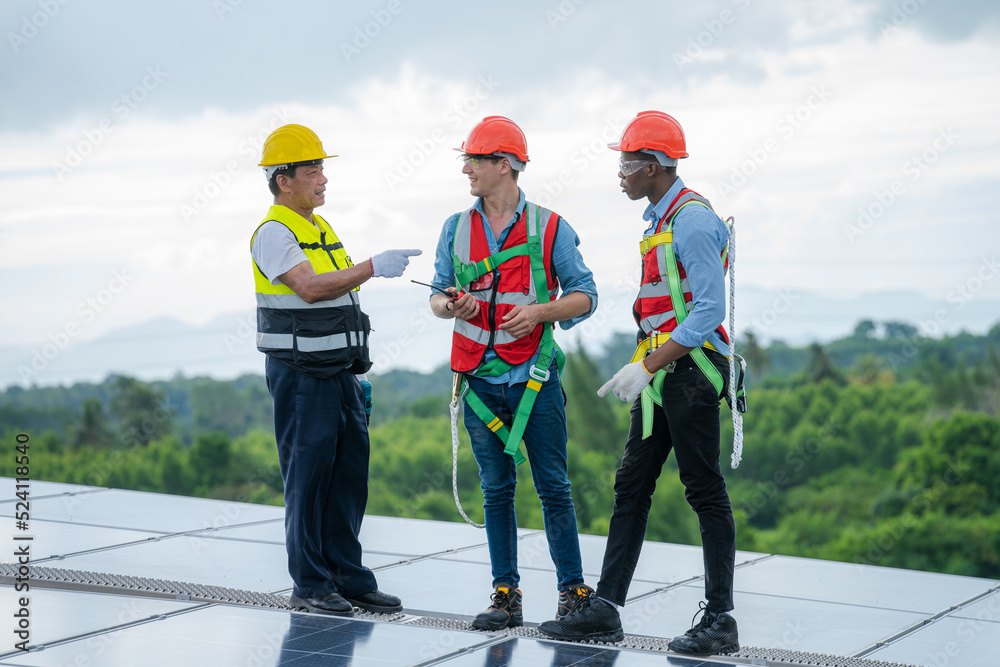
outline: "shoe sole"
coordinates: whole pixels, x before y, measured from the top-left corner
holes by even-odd
[[[511,618],[506,622],[498,624],[481,623],[477,625],[476,621],[474,620],[471,625],[472,629],[487,631],[494,631],[504,629],[510,627],[519,627],[523,626],[523,619],[515,619]]]
[[[581,636],[559,636],[548,633],[544,633],[551,638],[564,641],[580,642],[593,641],[608,643],[616,643],[624,640],[624,634],[623,630],[618,630],[613,632],[596,632]]]
[[[293,594],[290,598],[290,605],[298,609],[303,610],[309,613],[313,613],[325,615],[344,617],[352,617],[354,613],[353,609],[342,612],[337,612],[323,609],[310,605],[304,600]]]
[[[381,606],[365,603],[349,598],[344,598],[354,606],[365,611],[373,613],[388,614],[401,612],[403,608],[402,604],[395,606]]]
[[[737,653],[740,649],[739,643],[731,644],[721,647],[718,651],[704,652],[699,653],[679,651],[668,643],[668,648],[669,650],[682,655],[687,655],[699,657],[705,657],[715,655]]]

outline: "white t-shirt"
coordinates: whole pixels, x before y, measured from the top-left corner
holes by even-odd
[[[290,229],[280,222],[272,220],[265,223],[257,231],[252,241],[251,254],[261,272],[275,285],[282,282],[277,278],[299,264],[308,260],[303,250],[299,247],[297,239]]]

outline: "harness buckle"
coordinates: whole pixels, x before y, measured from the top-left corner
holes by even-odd
[[[541,369],[537,366],[533,366],[529,369],[528,373],[531,378],[541,383],[544,383],[548,381],[551,374],[549,369]]]

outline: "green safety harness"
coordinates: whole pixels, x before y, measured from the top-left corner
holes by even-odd
[[[665,231],[653,235],[644,239],[640,246],[643,254],[660,245],[664,246],[666,276],[677,323],[679,326],[688,315],[677,261],[673,248],[672,237],[672,227],[678,213],[688,205],[708,206],[700,201],[693,200],[683,204],[672,215]],[[667,373],[673,372],[674,364],[656,372],[650,384],[645,387],[641,393],[641,403],[643,438],[649,438],[652,433],[654,410],[653,405],[662,406],[662,386]],[[722,394],[725,384],[722,374],[708,358],[702,347],[691,349],[689,354],[694,362],[712,384],[718,395]],[[650,333],[648,346],[640,342],[632,361],[638,361],[652,351],[657,334]],[[738,400],[744,396],[742,371],[737,394]],[[728,243],[721,256],[721,263],[725,266],[729,250]]]
[[[509,428],[501,421],[469,387],[466,379],[456,380],[457,395],[452,398],[464,397],[477,417],[495,433],[505,445],[504,452],[513,457],[516,465],[523,463],[525,458],[519,447],[529,417],[541,386],[550,378],[549,368],[554,355],[558,371],[562,370],[565,358],[564,354],[555,341],[553,333],[553,323],[545,321],[536,362],[529,370],[529,380],[515,413],[513,422]],[[538,303],[549,302],[548,279],[545,270],[541,238],[538,234],[540,213],[540,206],[534,205],[534,225],[527,224],[527,242],[503,250],[480,261],[468,264],[461,263],[457,255],[452,254],[457,289],[478,279],[513,257],[528,256],[530,260],[532,280]],[[509,371],[513,367],[498,356],[476,368],[471,374],[482,377],[496,377]],[[532,212],[529,205],[528,216]]]

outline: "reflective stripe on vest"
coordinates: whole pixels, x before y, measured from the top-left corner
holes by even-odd
[[[519,305],[529,305],[539,302],[532,276],[530,259],[525,248],[524,252],[508,258],[496,266],[486,262],[487,272],[460,287],[475,297],[480,307],[479,316],[470,321],[455,317],[451,365],[456,372],[467,372],[477,368],[487,350],[493,348],[503,361],[515,365],[528,361],[538,348],[544,326],[540,323],[529,335],[517,339],[507,331],[496,328],[504,315]],[[529,224],[543,243],[541,250],[546,274],[549,300],[556,299],[559,284],[552,278],[551,254],[559,217],[551,211],[526,202],[520,218],[510,230],[501,251],[509,251],[527,243]],[[484,227],[486,223],[478,210],[472,208],[459,215],[455,229],[453,249],[455,264],[468,266],[489,259],[491,255]]]
[[[355,332],[350,332],[350,340],[347,333],[336,334],[320,337],[313,337],[293,336],[293,334],[273,334],[257,333],[256,337],[258,349],[267,350],[291,350],[296,347],[300,352],[318,352],[328,350],[338,350],[353,346],[359,346],[364,339]]]
[[[667,278],[668,269],[665,248],[666,244],[672,244],[672,223],[676,216],[685,206],[700,205],[714,211],[708,201],[693,191],[685,188],[676,197],[658,223],[652,235],[646,236],[640,244],[640,252],[645,251],[642,258],[642,281],[633,308],[633,314],[639,327],[648,336],[652,331],[669,332],[677,327],[677,317]],[[677,265],[686,314],[692,309],[692,295],[690,285],[683,267],[678,261]],[[725,248],[720,256],[727,256]],[[726,335],[720,332],[724,340]]]
[[[348,368],[359,374],[370,369],[368,342],[369,318],[361,311],[356,288],[338,298],[312,303],[307,302],[284,283],[273,284],[253,262],[257,309],[257,348],[305,374],[327,376]],[[337,236],[323,218],[314,214],[315,225],[284,206],[276,205],[271,207],[261,224],[272,221],[285,225],[294,235],[316,274],[343,269],[353,265]]]

